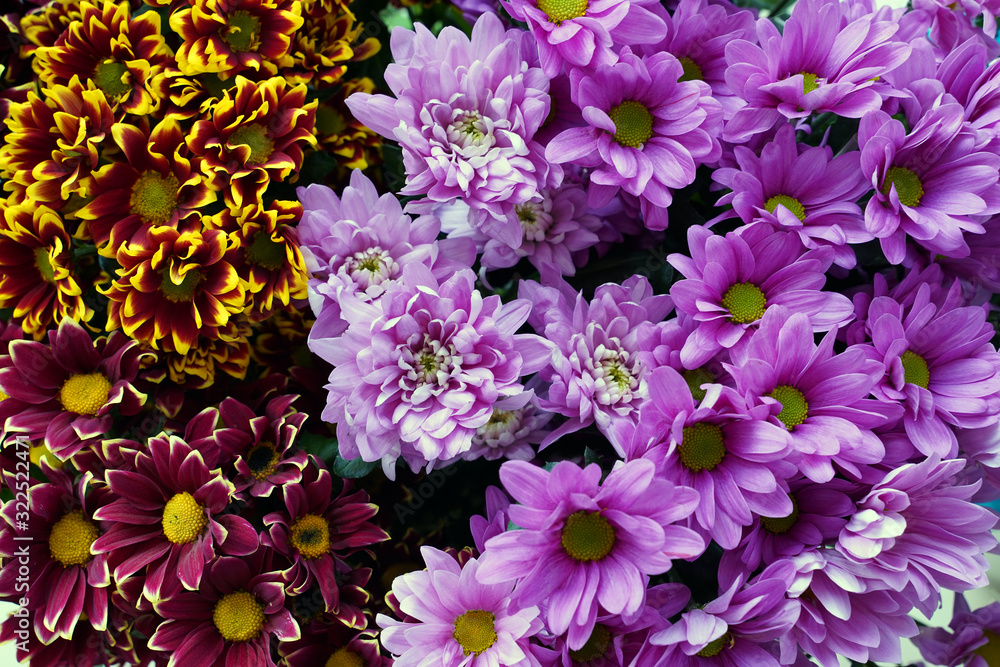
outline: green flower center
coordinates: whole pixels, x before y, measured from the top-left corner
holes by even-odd
[[[43,247],[34,248],[35,265],[38,270],[41,277],[45,282],[52,284],[56,283],[54,268],[50,259],[49,248]]]
[[[735,323],[749,323],[759,320],[763,315],[767,305],[766,297],[760,289],[752,283],[737,283],[730,287],[722,297],[722,305],[731,313],[731,321]]]
[[[254,478],[260,480],[264,480],[275,470],[279,457],[278,453],[274,445],[269,442],[262,442],[251,449],[246,456],[246,462]]]
[[[562,21],[568,20],[580,17],[585,15],[588,8],[588,0],[539,0],[537,4],[538,8],[548,16],[550,22],[560,25]]]
[[[698,651],[696,655],[702,657],[713,657],[717,655],[725,648],[730,647],[734,644],[734,640],[732,636],[728,631],[725,634],[705,646],[702,650]]]
[[[801,72],[803,79],[803,94],[807,94],[819,88],[819,84],[817,82],[818,75],[814,73]]]
[[[783,534],[788,532],[795,524],[799,516],[799,509],[794,497],[795,496],[789,495],[793,508],[790,514],[784,517],[773,518],[771,517],[761,517],[761,524],[764,529],[773,534]]]
[[[609,116],[614,123],[616,128],[614,138],[620,145],[639,149],[652,135],[653,116],[644,105],[636,101],[628,100],[610,110]]]
[[[616,541],[614,529],[608,521],[598,512],[579,511],[567,517],[561,534],[561,543],[566,553],[576,560],[581,562],[601,560],[609,554]]]
[[[213,621],[220,634],[225,640],[233,642],[243,642],[255,639],[259,636],[264,626],[265,620],[264,607],[255,599],[253,595],[245,591],[239,591],[225,595],[217,602],[213,611]]]
[[[457,617],[454,623],[453,637],[461,645],[464,655],[480,654],[495,644],[497,640],[494,614],[483,610],[468,611]]]
[[[889,195],[892,186],[895,185],[897,196],[901,204],[910,207],[918,206],[924,193],[921,181],[915,172],[909,169],[901,167],[891,167],[886,174],[881,192],[885,195]]]
[[[246,260],[251,263],[272,271],[282,268],[285,264],[286,256],[286,249],[283,243],[276,242],[271,238],[271,234],[264,231],[255,233],[246,254]]]
[[[65,515],[52,527],[49,537],[49,548],[52,558],[60,563],[65,567],[86,565],[92,558],[90,547],[100,534],[95,524],[83,517],[82,511],[74,511]]]
[[[106,60],[98,65],[92,78],[97,87],[105,93],[109,99],[114,100],[126,95],[131,92],[132,88],[131,84],[122,80],[127,71],[126,65],[112,60]]]
[[[337,136],[341,135],[347,126],[346,122],[342,114],[328,106],[324,105],[318,107],[316,111],[316,125],[317,133],[321,135],[333,136]]]
[[[695,369],[689,370],[685,370],[682,375],[688,387],[695,402],[699,402],[704,399],[707,392],[701,388],[701,385],[715,382],[715,375],[703,367]]]
[[[222,39],[226,42],[234,53],[240,53],[254,50],[255,41],[260,32],[261,23],[259,18],[245,11],[236,11],[228,16],[228,26],[222,35]]]
[[[605,626],[597,624],[591,634],[587,641],[580,649],[568,651],[570,658],[576,663],[587,663],[603,657],[607,653],[607,649],[611,639],[611,634]]]
[[[169,541],[175,544],[186,544],[195,540],[203,531],[207,523],[204,507],[199,504],[189,492],[183,492],[174,495],[164,506],[162,521],[163,532]]]
[[[901,360],[904,371],[904,382],[915,384],[925,389],[929,387],[929,381],[930,377],[929,370],[926,360],[921,356],[907,349],[901,356]]]
[[[330,546],[329,524],[325,517],[314,514],[307,514],[296,521],[291,527],[289,541],[305,559],[315,559],[329,552]]]
[[[701,67],[690,58],[685,56],[680,58],[679,61],[683,69],[683,73],[677,82],[682,82],[696,80],[703,80],[703,71]]]
[[[706,423],[698,423],[692,426],[683,428],[682,441],[678,449],[679,458],[683,466],[694,472],[705,470],[711,471],[724,459],[726,452],[721,428],[715,425]]]
[[[796,199],[786,195],[779,194],[769,198],[765,204],[765,208],[768,212],[773,214],[778,205],[784,206],[788,210],[801,221],[804,221],[805,215],[805,211],[803,205]]]
[[[986,644],[976,649],[974,653],[979,656],[984,658],[988,667],[995,667],[1000,665],[1000,635],[988,629],[983,629],[983,635],[988,640]]]
[[[169,271],[165,269],[161,273],[162,280],[161,281],[160,291],[167,299],[174,303],[192,300],[196,286],[205,279],[201,273],[194,269],[189,269],[183,276],[181,283],[174,283],[171,279]]]
[[[242,125],[232,133],[228,142],[229,146],[244,145],[250,147],[250,156],[245,162],[249,165],[261,164],[268,159],[274,150],[274,142],[267,134],[267,130],[259,124],[252,123],[247,125]]]
[[[94,416],[106,403],[112,386],[109,380],[100,372],[86,374],[75,374],[66,380],[59,392],[59,400],[65,410],[76,414]]]
[[[783,407],[777,417],[786,427],[790,431],[805,421],[808,416],[808,404],[803,395],[797,388],[782,384],[766,395],[779,401]]]
[[[364,659],[356,653],[344,647],[339,649],[331,655],[329,659],[325,663],[324,667],[364,667]]]
[[[141,218],[144,223],[155,225],[161,225],[167,223],[177,208],[180,183],[174,174],[168,174],[166,178],[153,171],[145,171],[132,187],[130,199],[130,211]]]

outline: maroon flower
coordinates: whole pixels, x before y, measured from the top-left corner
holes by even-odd
[[[311,667],[321,665],[331,665],[339,667],[386,667],[392,664],[391,660],[380,655],[377,639],[371,632],[360,632],[337,623],[330,624],[314,623],[303,629],[302,637],[299,641],[279,644],[279,650],[287,667]]]

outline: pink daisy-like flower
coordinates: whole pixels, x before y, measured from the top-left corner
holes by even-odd
[[[247,555],[258,547],[258,535],[247,520],[235,514],[224,514],[236,489],[218,470],[210,471],[199,453],[177,436],[158,436],[149,440],[145,451],[131,453],[131,470],[108,470],[105,477],[114,499],[94,513],[97,520],[113,522],[108,530],[93,543],[91,550],[95,555],[106,554],[114,570],[115,581],[121,582],[145,567],[143,595],[152,602],[171,596],[183,586],[189,590],[198,589],[207,564],[215,557],[217,550],[230,555]]]
[[[219,556],[209,566],[196,592],[183,592],[154,604],[155,612],[167,620],[157,626],[149,641],[150,648],[170,653],[169,667],[230,667],[238,665],[261,667],[275,667],[270,646],[271,640],[292,641],[300,638],[300,629],[285,605],[285,591],[278,572],[269,571],[258,551],[258,556],[245,559]]]
[[[717,160],[722,152],[717,136],[721,128],[723,108],[712,97],[710,88],[701,81],[677,81],[683,76],[683,65],[667,52],[640,58],[624,47],[616,64],[601,66],[592,73],[577,69],[571,72],[573,101],[582,110],[587,126],[570,128],[553,138],[546,147],[545,156],[550,162],[561,163],[571,162],[591,169],[587,203],[596,208],[606,205],[620,190],[638,198],[646,227],[656,230],[666,229],[668,221],[666,211],[672,200],[671,189],[682,188],[693,183],[697,166]]]
[[[68,459],[81,450],[97,442],[112,429],[113,411],[126,416],[138,414],[147,397],[132,385],[138,375],[141,353],[137,343],[118,332],[94,341],[81,325],[70,319],[64,319],[57,330],[49,330],[49,344],[23,340],[10,341],[9,356],[0,357],[0,390],[6,397],[0,403],[0,420],[5,434],[18,433],[36,439],[44,437],[46,447],[62,460]]]
[[[528,648],[528,640],[542,629],[537,607],[518,605],[510,596],[514,585],[504,582],[484,583],[477,578],[485,569],[481,560],[470,559],[462,565],[453,556],[425,545],[420,551],[427,569],[401,575],[393,581],[392,590],[401,612],[410,618],[400,621],[379,613],[376,620],[381,629],[381,644],[395,656],[395,667],[417,667],[422,664],[449,667],[540,667]]]
[[[666,260],[686,278],[673,284],[670,291],[677,310],[691,316],[699,325],[684,344],[679,358],[686,368],[697,368],[723,349],[729,349],[731,355],[740,352],[768,308],[773,305],[784,305],[792,311],[806,314],[814,331],[828,331],[852,318],[853,310],[850,300],[841,294],[821,291],[826,279],[824,273],[832,264],[833,250],[820,248],[806,252],[796,236],[761,225],[745,229],[741,234],[731,233],[720,236],[701,226],[691,226],[688,231],[689,256],[671,253]]]
[[[698,503],[695,491],[655,477],[652,461],[638,460],[618,465],[601,484],[601,468],[594,463],[582,469],[568,460],[556,464],[551,472],[525,462],[515,461],[505,463],[500,470],[501,483],[519,504],[508,509],[509,517],[519,528],[488,539],[477,579],[489,585],[517,581],[517,602],[523,606],[547,602],[546,614],[547,626],[557,636],[568,632],[567,643],[572,650],[580,649],[593,633],[599,606],[611,614],[635,615],[642,607],[649,575],[669,571],[672,558],[691,558],[703,552],[705,542],[692,530],[673,524],[688,517]]]

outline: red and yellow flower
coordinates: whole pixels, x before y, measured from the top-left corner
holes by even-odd
[[[362,61],[375,55],[380,50],[380,43],[376,37],[369,37],[361,43],[357,43],[364,30],[363,24],[358,24],[355,16],[341,0],[308,0],[304,3],[304,22],[301,30],[295,33],[291,49],[291,65],[282,68],[282,76],[294,83],[311,83],[318,88],[328,87],[339,81],[345,72],[348,62]]]
[[[69,25],[81,18],[80,4],[82,0],[61,0],[47,5],[22,17],[20,22],[21,32],[28,43],[21,44],[19,56],[23,59],[28,59],[40,47],[46,47],[53,46]],[[38,73],[38,66],[33,59],[32,64]]]
[[[93,175],[95,197],[75,213],[86,221],[90,235],[105,256],[114,257],[121,245],[136,239],[151,227],[165,225],[182,230],[201,227],[199,209],[214,202],[217,198],[200,169],[200,158],[190,158],[184,139],[184,133],[176,120],[168,119],[160,122],[148,133],[137,127],[122,123],[117,124],[111,129],[114,140],[122,149],[124,159],[103,167]]]
[[[375,84],[369,77],[346,80],[333,96],[318,106],[316,114],[316,133],[321,150],[337,155],[339,166],[346,170],[364,169],[381,161],[382,137],[352,116],[345,103],[346,98],[356,92],[371,94],[375,92]]]
[[[170,382],[188,389],[204,389],[214,384],[217,371],[221,371],[233,378],[241,380],[245,378],[250,359],[250,346],[246,336],[239,335],[235,340],[212,339],[202,338],[183,355],[177,352],[166,352],[164,360]]]
[[[151,228],[138,242],[122,245],[115,257],[121,266],[116,280],[104,293],[110,300],[108,306],[108,331],[121,327],[128,336],[148,344],[154,349],[162,349],[186,355],[201,336],[211,339],[235,340],[238,336],[228,326],[233,315],[245,309],[245,291],[235,269],[229,260],[231,248],[225,233],[219,230],[189,231],[182,232],[166,225]]]

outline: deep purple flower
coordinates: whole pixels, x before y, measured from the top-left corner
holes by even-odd
[[[939,627],[924,627],[919,636],[913,638],[913,642],[926,660],[936,665],[944,665],[948,667],[990,667],[1000,647],[1000,603],[993,602],[972,612],[963,595],[959,594],[955,596],[953,617],[949,625],[950,630]]]
[[[636,614],[643,604],[648,576],[669,571],[672,558],[688,558],[701,554],[705,542],[693,531],[673,524],[686,518],[698,503],[695,491],[655,477],[653,462],[640,459],[617,466],[601,484],[601,469],[595,463],[582,469],[570,461],[558,462],[550,472],[525,462],[515,461],[505,463],[500,472],[502,484],[519,504],[509,508],[509,517],[519,528],[488,539],[478,575],[479,582],[490,584],[517,581],[516,600],[522,607],[547,601],[546,618],[548,627],[556,636],[568,632],[569,649],[580,649],[593,634],[599,606],[611,614]]]
[[[718,159],[722,150],[717,138],[722,123],[722,107],[711,96],[711,89],[701,81],[679,81],[683,74],[683,67],[676,57],[666,52],[640,58],[625,47],[616,64],[598,67],[592,74],[579,69],[571,72],[573,100],[582,111],[588,126],[568,129],[551,140],[545,150],[546,159],[556,163],[571,162],[591,169],[587,203],[596,208],[605,205],[621,190],[639,199],[646,226],[656,231],[667,227],[666,207],[672,202],[671,188],[681,188],[693,183],[697,166]]]

